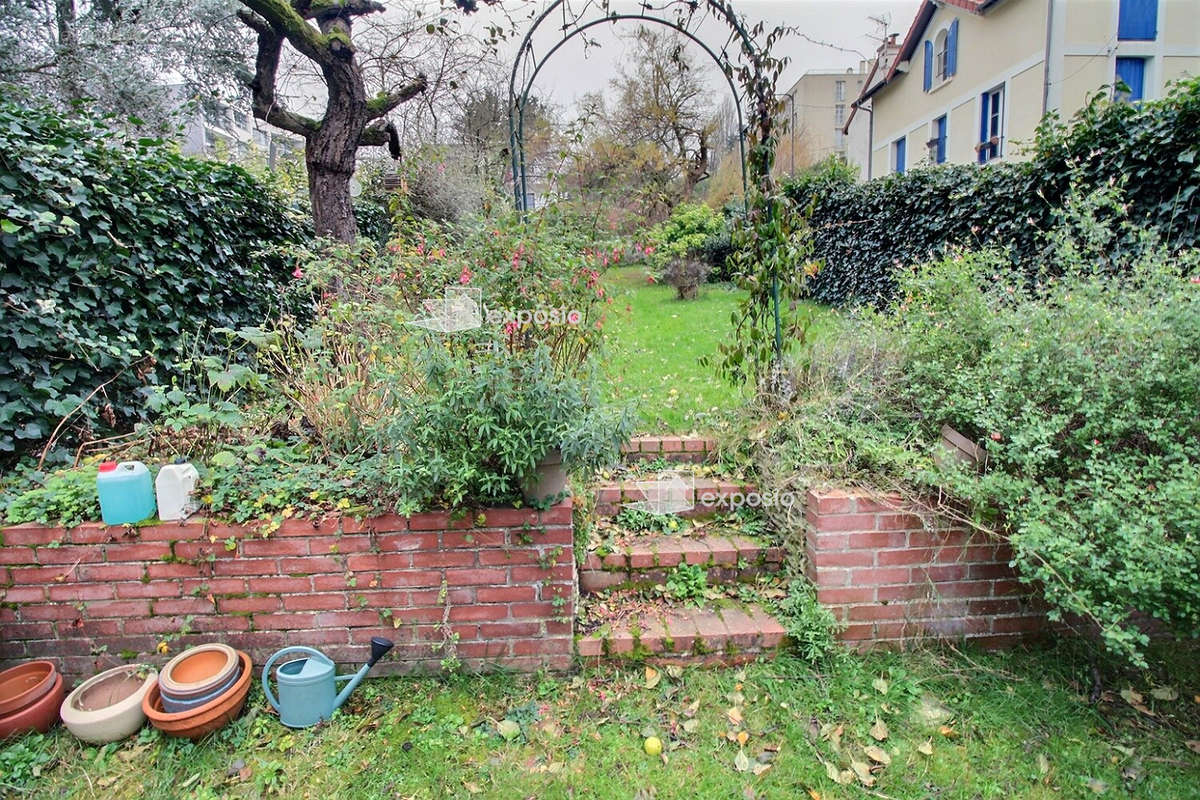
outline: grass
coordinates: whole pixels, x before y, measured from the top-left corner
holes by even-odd
[[[1150,696],[1151,685],[1134,681],[1154,716],[1137,711],[1118,695],[1130,678],[1110,671],[1108,690],[1097,707],[1087,703],[1089,661],[1080,649],[1064,645],[1056,649],[989,654],[939,651],[847,657],[817,672],[790,657],[735,670],[694,670],[662,675],[650,688],[642,668],[592,670],[572,677],[510,676],[372,680],[364,684],[330,724],[291,732],[269,715],[257,689],[243,718],[200,744],[164,740],[148,729],[127,743],[93,749],[60,732],[19,741],[0,751],[0,782],[16,796],[83,798],[261,797],[314,798],[823,798],[1026,798],[1122,796],[1179,800],[1200,797],[1200,755],[1189,751],[1184,741],[1200,738],[1200,681],[1193,655],[1173,655],[1185,671],[1163,674],[1177,696],[1167,701]],[[885,750],[891,764],[875,770],[872,788],[830,780],[826,763],[839,775],[856,760],[866,765],[868,745]],[[658,735],[666,744],[667,763],[643,753],[643,736]],[[13,770],[42,755],[44,774],[35,780]],[[921,711],[941,704],[949,715],[942,719]]]
[[[697,362],[701,356],[716,354],[717,344],[731,333],[731,316],[744,293],[726,284],[703,285],[697,300],[677,301],[674,289],[665,285],[648,283],[643,267],[620,267],[605,272],[605,284],[614,295],[616,312],[608,327],[608,362],[613,400],[637,401],[643,421],[642,433],[686,433],[707,431],[715,417],[741,406],[746,395]],[[817,328],[823,327],[831,312],[813,304]]]

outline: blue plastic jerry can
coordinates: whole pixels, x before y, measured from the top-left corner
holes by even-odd
[[[103,522],[108,525],[134,524],[153,517],[156,511],[154,488],[149,469],[142,462],[106,462],[99,465],[97,484]]]

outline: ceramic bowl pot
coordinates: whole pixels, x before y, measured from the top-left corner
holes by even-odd
[[[58,712],[64,697],[64,684],[62,675],[56,672],[54,681],[49,690],[29,705],[0,718],[0,739],[35,731],[46,733],[58,718]]]
[[[157,671],[146,665],[124,665],[103,672],[87,680],[67,696],[60,709],[61,719],[74,736],[89,743],[102,744],[119,741],[133,734],[144,725],[146,718],[142,708],[143,698],[157,682]]]
[[[18,665],[0,673],[0,716],[6,715],[28,706],[51,690],[57,675],[55,663],[44,660],[37,660]]]
[[[198,708],[219,697],[232,688],[239,678],[240,678],[240,665],[229,677],[226,682],[207,694],[192,698],[180,699],[162,692],[160,686],[160,694],[164,710],[169,713],[176,713]]]
[[[142,709],[154,727],[169,736],[198,739],[222,727],[236,717],[244,705],[250,686],[253,666],[249,655],[242,651],[237,651],[241,664],[241,672],[237,681],[231,689],[216,699],[198,708],[178,713],[169,713],[163,708],[159,685],[152,687],[142,700]]]
[[[177,700],[189,700],[203,697],[210,694],[227,683],[238,667],[238,657],[235,649],[223,644],[207,644],[187,649],[168,662],[159,675],[159,685],[161,693]]]

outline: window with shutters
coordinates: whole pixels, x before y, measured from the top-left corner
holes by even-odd
[[[1158,0],[1119,0],[1118,29],[1118,39],[1130,41],[1154,41],[1157,37]]]
[[[932,122],[930,126],[930,138],[927,143],[930,161],[935,164],[945,163],[947,156],[947,142],[948,120],[947,116],[943,115]]]
[[[1114,95],[1117,100],[1127,102],[1136,102],[1145,98],[1145,82],[1147,59],[1134,57],[1117,57],[1116,62]]]
[[[845,100],[846,81],[842,80],[835,81],[835,101],[841,102]]]
[[[1004,87],[1001,86],[984,93],[981,98],[980,141],[976,146],[979,163],[986,163],[1001,157],[1003,153],[1003,124],[1004,102]]]
[[[902,137],[894,142],[892,146],[892,161],[893,171],[897,173],[904,173],[906,166],[906,138]]]
[[[927,93],[937,88],[949,80],[957,71],[957,53],[959,22],[956,18],[948,25],[938,30],[931,39],[926,40],[924,44],[925,68],[924,89]]]

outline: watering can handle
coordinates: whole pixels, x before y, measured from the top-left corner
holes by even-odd
[[[329,658],[314,648],[303,646],[291,646],[278,651],[271,656],[263,667],[262,676],[262,684],[265,696],[273,708],[278,712],[280,708],[279,702],[271,690],[269,684],[270,669],[277,659],[286,653],[301,652],[325,659]]]

